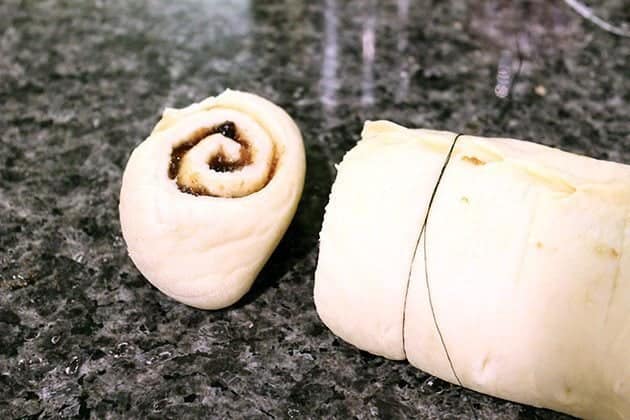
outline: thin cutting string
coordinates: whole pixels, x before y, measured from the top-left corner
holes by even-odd
[[[407,358],[405,340],[406,311],[410,282],[414,263],[420,243],[420,241],[425,231],[430,211],[438,188],[447,166],[450,161],[454,148],[459,138],[462,134],[461,133],[456,135],[450,147],[444,162],[442,166],[437,180],[428,204],[427,212],[424,219],[415,244],[408,273],[403,304],[402,324],[403,328],[402,340],[404,357]],[[434,323],[435,323],[437,327],[437,323],[431,298],[429,292],[429,301],[431,310],[433,314]],[[425,242],[425,259],[426,257],[426,240]],[[438,327],[440,338],[442,338],[442,335]],[[461,385],[459,378],[455,375],[458,382]],[[426,275],[426,260],[425,262],[425,277]],[[442,339],[442,343],[445,348],[444,343]],[[454,370],[451,363],[451,369]],[[430,292],[430,287],[427,288]],[[449,362],[451,362],[449,355]]]
[[[428,300],[434,324],[449,364],[450,369],[459,386],[464,387],[463,383],[457,373],[445,342],[443,334],[439,325],[433,301],[432,296],[428,272],[427,245],[426,230],[432,207],[439,187],[447,167],[451,159],[455,147],[459,139],[463,134],[459,132],[454,139],[447,154],[429,201],[427,211],[417,240],[415,245],[409,270],[403,308],[403,350],[406,357],[405,334],[406,308],[409,288],[413,266],[413,262],[415,261],[421,238],[423,238],[424,268],[425,282],[428,296]],[[472,405],[468,399],[467,399],[474,417],[477,418],[476,414]]]
[[[616,26],[595,15],[592,9],[577,0],[564,0],[565,3],[577,13],[585,19],[589,21],[603,30],[621,37],[630,37],[630,31],[619,26]]]
[[[448,350],[441,330],[437,318],[432,297],[429,278],[428,274],[426,230],[432,207],[435,198],[440,184],[457,142],[462,134],[460,133],[455,138],[450,148],[440,172],[429,202],[427,211],[421,231],[421,237],[423,237],[424,268],[425,276],[425,281],[428,294],[428,299],[434,323],[444,350],[451,370],[457,381],[458,385],[463,386],[462,382],[456,372],[452,359]],[[414,259],[419,244],[417,242],[414,254]]]

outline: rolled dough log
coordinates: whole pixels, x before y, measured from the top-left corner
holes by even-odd
[[[366,122],[360,143],[345,156],[338,169],[320,235],[320,253],[315,276],[315,302],[320,318],[334,333],[358,348],[393,359],[407,359],[415,366],[444,380],[498,397],[594,419],[630,419],[630,166],[587,158],[528,142],[509,139],[460,136],[436,193],[424,234],[426,238],[426,274],[423,236],[413,257],[431,196],[450,147],[456,137],[455,133],[408,129],[386,121]],[[436,320],[445,343],[443,347],[429,304],[427,276]],[[444,346],[452,360],[452,370]]]
[[[230,305],[246,293],[286,230],[295,212],[303,187],[305,168],[304,147],[299,129],[285,111],[265,99],[252,94],[229,90],[220,95],[182,109],[167,109],[149,137],[132,152],[124,172],[119,205],[122,232],[133,262],[149,281],[166,294],[188,305],[206,309],[216,309]]]

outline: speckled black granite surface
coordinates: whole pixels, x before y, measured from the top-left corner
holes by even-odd
[[[560,419],[564,416],[487,397],[446,384],[407,365],[363,353],[335,338],[318,320],[312,301],[313,273],[317,255],[317,237],[336,162],[356,142],[364,119],[388,118],[406,125],[530,139],[599,157],[630,163],[630,42],[604,32],[579,18],[560,1],[426,1],[344,2],[209,0],[110,2],[3,0],[0,4],[0,418],[181,418],[206,417],[229,418],[472,418],[469,401],[480,419]],[[118,223],[117,202],[122,170],[130,150],[148,134],[164,106],[182,106],[228,87],[256,92],[285,107],[301,127],[307,148],[308,170],[305,193],[291,229],[250,292],[236,307],[214,312],[199,311],[171,301],[148,284],[127,258]],[[618,22],[630,20],[630,10],[624,0],[600,1],[596,12]]]

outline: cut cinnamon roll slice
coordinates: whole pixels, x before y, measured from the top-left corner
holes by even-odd
[[[198,308],[216,309],[231,305],[246,293],[285,232],[296,210],[304,183],[305,157],[301,134],[295,123],[285,111],[261,97],[247,93],[229,90],[219,95],[181,109],[167,109],[149,137],[132,152],[124,172],[119,207],[122,231],[131,259],[148,280],[164,293],[181,302]]]

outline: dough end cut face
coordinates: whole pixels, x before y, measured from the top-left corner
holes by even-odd
[[[283,109],[260,97],[250,93],[229,90],[182,109],[167,109],[149,137],[136,147],[129,159],[123,175],[119,208],[122,232],[131,258],[136,266],[151,283],[167,295],[185,304],[204,309],[218,309],[231,305],[245,294],[284,234],[296,210],[303,188],[305,169],[305,152],[300,131],[292,119]]]
[[[315,302],[320,318],[336,335],[359,348],[392,359],[406,359],[415,366],[442,379],[493,396],[590,419],[630,419],[630,166],[580,156],[526,141],[498,138],[484,138],[430,130],[408,129],[386,121],[366,122],[360,142],[346,154],[338,169],[320,235],[320,252],[315,277]],[[455,144],[436,191],[438,179],[454,141]]]

